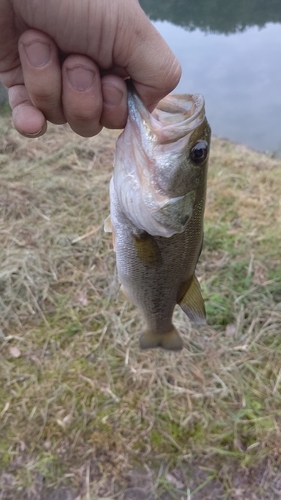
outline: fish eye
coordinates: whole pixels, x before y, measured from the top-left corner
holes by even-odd
[[[199,140],[191,150],[190,153],[190,157],[193,162],[198,165],[204,162],[207,156],[208,152],[208,143],[204,140]]]

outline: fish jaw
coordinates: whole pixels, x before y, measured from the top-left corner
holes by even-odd
[[[205,117],[204,98],[200,95],[169,96],[161,101],[153,114],[149,114],[136,93],[129,92],[129,115],[127,124],[124,131],[117,141],[114,172],[114,183],[120,205],[123,211],[136,227],[154,236],[170,237],[175,234],[184,231],[187,222],[191,217],[197,190],[206,164],[198,166],[190,161],[189,154],[196,139],[200,127],[200,136],[209,142],[210,129]],[[176,113],[171,113],[171,109],[176,109]]]

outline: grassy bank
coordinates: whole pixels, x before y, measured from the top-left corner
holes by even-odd
[[[184,349],[180,354],[160,351],[141,352],[137,343],[142,324],[138,311],[119,296],[111,237],[103,232],[103,222],[109,212],[108,186],[111,175],[116,133],[105,131],[95,139],[78,138],[66,127],[50,127],[45,137],[34,140],[21,139],[12,128],[8,116],[0,120],[0,240],[0,500],[52,498],[109,499],[256,499],[279,498],[281,483],[281,418],[281,266],[280,259],[281,237],[281,162],[222,140],[214,139],[210,163],[204,246],[197,272],[206,302],[209,327],[193,328],[179,309],[175,313],[175,323],[184,338]]]

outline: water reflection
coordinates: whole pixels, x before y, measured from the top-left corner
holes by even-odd
[[[141,0],[141,4],[153,18],[167,19],[185,27],[183,28],[165,22],[155,21],[155,25],[179,59],[183,68],[183,74],[177,92],[201,92],[205,97],[208,116],[214,134],[245,144],[255,149],[281,154],[281,100],[280,96],[281,80],[281,24],[267,22],[281,20],[281,2],[276,0],[239,0],[235,2],[227,2],[223,0],[168,0]]]
[[[201,31],[227,34],[245,30],[245,28],[253,26],[263,27],[270,22],[281,23],[281,0],[237,0],[233,1],[221,0],[139,0],[142,7],[152,20],[167,20],[174,24],[184,27],[190,31],[200,27]]]

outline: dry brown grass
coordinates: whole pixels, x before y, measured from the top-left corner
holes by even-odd
[[[210,170],[205,246],[198,270],[207,306],[209,327],[193,329],[179,309],[175,314],[175,321],[184,338],[184,350],[177,354],[160,351],[140,352],[138,338],[142,325],[138,311],[119,297],[114,255],[109,235],[103,233],[103,222],[109,211],[108,186],[111,175],[116,133],[105,131],[95,139],[78,138],[66,127],[51,127],[45,137],[33,141],[20,138],[12,128],[8,117],[0,120],[0,233],[1,237],[0,260],[0,379],[0,499],[5,500],[23,498],[39,499],[56,498],[67,500],[72,493],[84,500],[103,498],[134,499],[274,499],[281,486],[280,465],[281,303],[280,227],[281,162],[221,140],[214,140]]]

